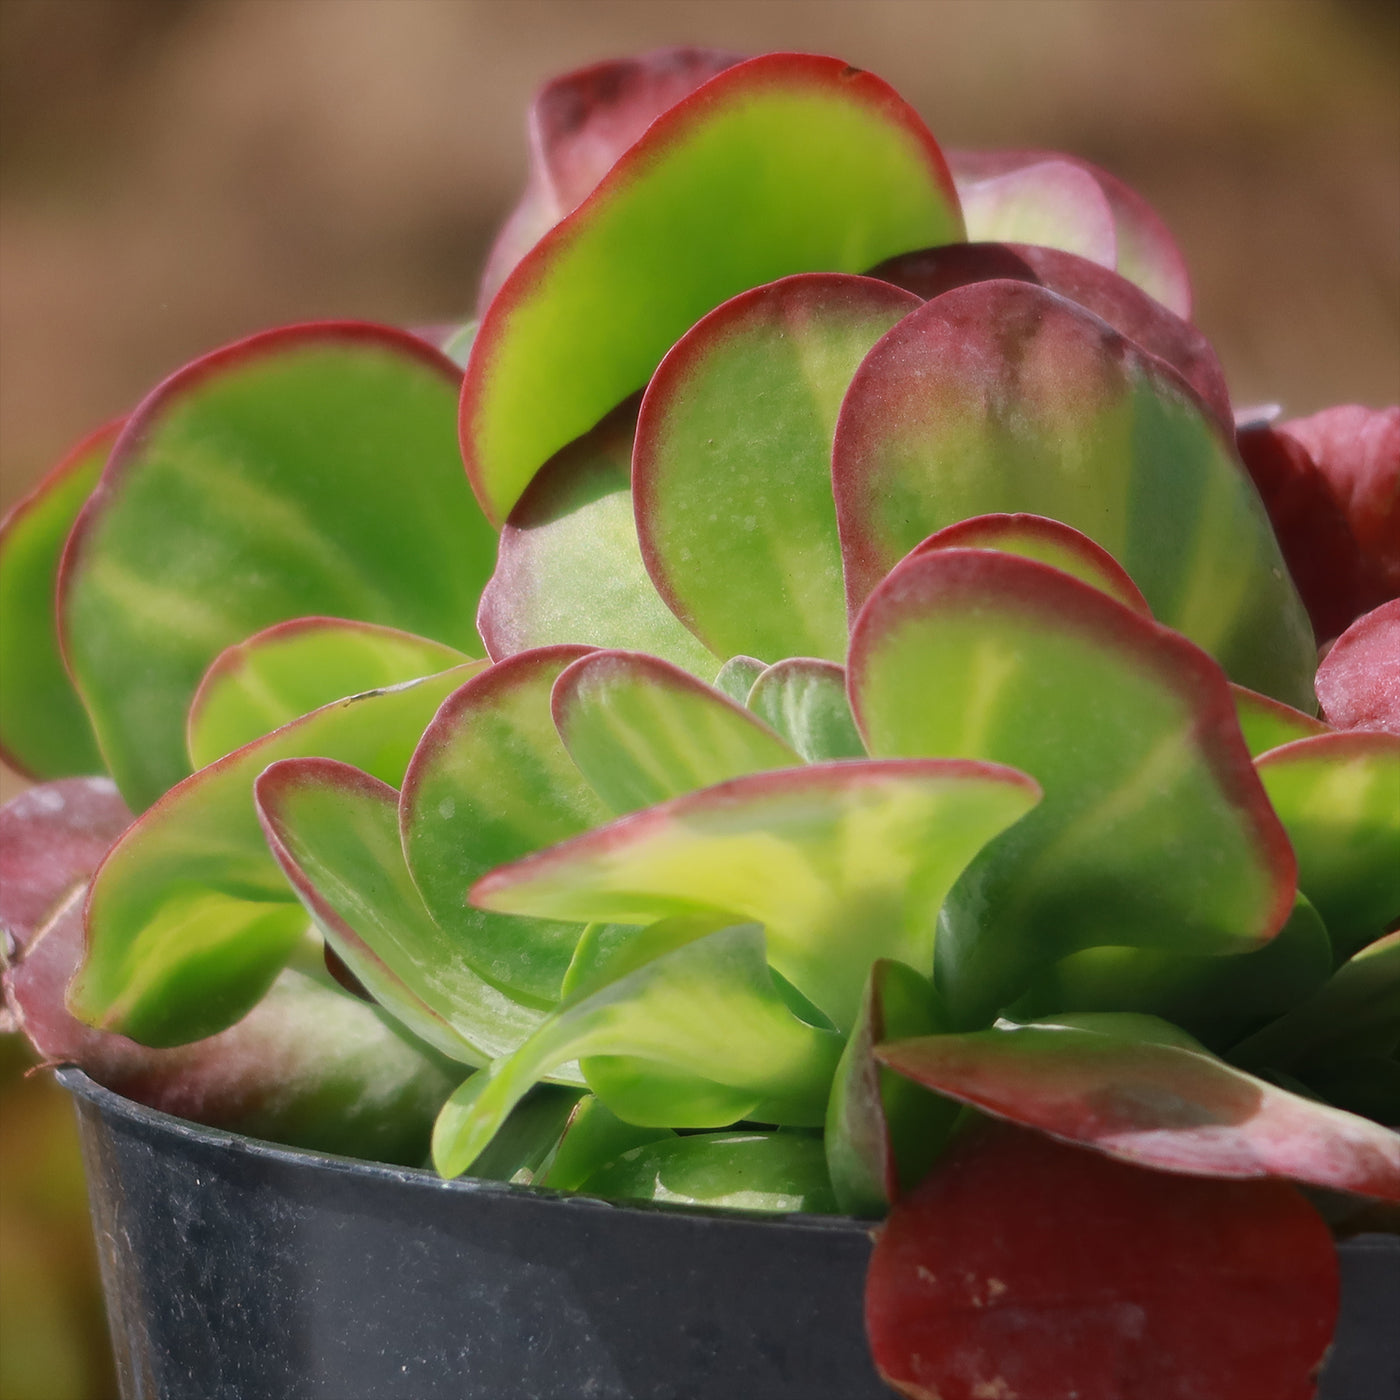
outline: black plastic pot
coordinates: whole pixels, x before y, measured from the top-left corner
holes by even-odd
[[[189,1124],[129,1102],[69,1068],[59,1076],[76,1097],[92,1207],[124,1400],[672,1400],[887,1400],[867,1355],[861,1301],[870,1239],[859,1221],[823,1217],[764,1218],[687,1209],[636,1208],[469,1179],[445,1183],[432,1175],[286,1149]],[[1342,1244],[1342,1316],[1320,1394],[1323,1400],[1396,1400],[1400,1386],[1400,1238],[1366,1235]]]

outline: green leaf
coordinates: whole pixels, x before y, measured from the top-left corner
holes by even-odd
[[[915,556],[899,566],[867,602],[854,633],[849,668],[853,706],[872,755],[943,756],[1004,763],[1032,775],[1045,791],[1044,803],[986,850],[963,877],[943,911],[936,980],[959,1025],[976,1026],[1021,993],[1036,968],[1095,945],[1147,947],[1190,956],[1242,953],[1264,944],[1283,925],[1294,903],[1294,864],[1286,836],[1274,817],[1236,727],[1231,696],[1222,671],[1195,646],[1068,575],[1032,560],[990,551],[945,549]]]
[[[696,935],[695,920],[683,920],[648,933],[646,951],[655,955],[615,980],[564,1003],[516,1054],[476,1076],[486,1082],[446,1107],[434,1135],[433,1162],[444,1176],[455,1176],[471,1167],[520,1098],[541,1075],[574,1058],[622,1056],[651,1063],[665,1080],[707,1084],[711,1093],[673,1102],[674,1120],[688,1126],[717,1126],[743,1118],[760,1104],[783,1111],[785,1122],[820,1124],[840,1045],[837,1036],[802,1023],[787,1010],[767,971],[762,930],[747,924]]]
[[[645,810],[487,875],[474,886],[470,898],[482,908],[547,917],[634,924],[686,913],[718,912],[764,924],[772,965],[844,1033],[853,1025],[869,966],[879,957],[893,957],[918,969],[931,967],[936,914],[947,890],[979,848],[1034,806],[1039,789],[1021,774],[994,765],[936,762],[834,763],[758,774],[709,788]]]
[[[1400,915],[1400,737],[1377,732],[1348,731],[1321,734],[1277,747],[1261,757],[1256,766],[1269,797],[1297,853],[1299,885],[1323,917],[1340,960],[1388,929]]]
[[[1144,1016],[1076,1017],[1082,1024],[1043,1022],[959,1035],[937,1035],[883,1045],[875,1053],[880,1062],[932,1089],[1001,1117],[1148,1167],[1203,1176],[1234,1177],[1278,1176],[1333,1189],[1400,1201],[1400,1136],[1371,1122],[1277,1088],[1229,1066],[1188,1041],[1168,1025]]]
[[[745,704],[752,687],[766,668],[765,663],[755,658],[740,654],[731,657],[722,665],[713,682],[715,688],[739,704]]]
[[[772,53],[732,67],[659,116],[601,180],[593,194],[526,254],[487,308],[468,365],[461,410],[462,442],[470,478],[489,516],[503,520],[540,465],[646,382],[668,348],[705,313],[739,292],[794,272],[860,271],[897,252],[959,239],[963,228],[942,155],[917,115],[877,78],[830,58]]]
[[[580,1090],[538,1083],[514,1109],[492,1142],[473,1165],[473,1176],[479,1179],[511,1181],[521,1184],[534,1184],[538,1173],[552,1156],[571,1118],[581,1101]]]
[[[537,1184],[550,1189],[577,1190],[590,1175],[632,1148],[674,1137],[670,1129],[632,1125],[617,1117],[595,1095],[585,1095],[572,1112],[553,1155],[537,1179]]]
[[[1257,757],[1283,744],[1329,732],[1329,727],[1319,719],[1233,683],[1231,689],[1235,702],[1237,719],[1252,757]]]
[[[789,742],[804,761],[815,762],[848,758],[864,758],[866,753],[849,706],[844,668],[837,664],[813,658],[794,657],[766,668],[753,683],[748,696],[748,707]]]
[[[612,814],[583,779],[560,740],[550,714],[550,692],[560,672],[590,649],[559,646],[523,652],[497,663],[455,695],[426,728],[404,782],[400,817],[403,846],[412,876],[432,917],[480,973],[515,996],[544,1007],[556,1000],[581,930],[575,925],[542,920],[506,919],[466,905],[465,896],[473,881],[492,868],[575,835],[607,820]]]
[[[340,323],[288,327],[250,338],[197,361],[166,381],[129,419],[95,494],[79,519],[60,580],[60,622],[65,652],[122,795],[139,811],[188,773],[184,720],[200,676],[221,650],[276,622],[318,614],[395,626],[470,653],[480,650],[472,621],[494,554],[495,538],[463,482],[453,426],[453,403],[460,376],[450,362],[415,337],[385,327]]]
[[[496,660],[533,647],[572,643],[646,651],[708,678],[717,660],[663,603],[643,565],[632,505],[631,460],[637,401],[630,399],[585,435],[561,450],[541,469],[509,515],[501,533],[495,573],[484,591],[477,623],[490,655]]]
[[[0,523],[0,756],[13,767],[36,780],[105,772],[91,724],[60,657],[54,598],[63,546],[84,502],[93,490],[122,422],[118,421],[102,427],[74,447],[27,496],[15,504]]]
[[[543,1020],[543,1013],[519,1004],[480,977],[467,962],[460,947],[432,920],[409,874],[399,836],[397,791],[347,764],[313,757],[282,760],[265,769],[254,785],[258,814],[270,847],[292,887],[323,936],[375,1000],[422,1039],[456,1060],[478,1067],[519,1047]]]
[[[827,1179],[820,1141],[796,1134],[743,1132],[690,1135],[633,1147],[591,1175],[578,1189],[613,1200],[642,1200],[752,1211],[833,1214],[839,1210]]]
[[[392,786],[401,781],[416,739],[444,698],[484,664],[472,663],[417,682],[330,704],[217,761],[177,786],[124,833],[97,873],[87,904],[88,956],[69,992],[70,1008],[85,1022],[154,1045],[170,1045],[200,1038],[225,1028],[255,1004],[290,955],[308,922],[264,840],[253,802],[253,782],[261,771],[278,759],[320,754],[349,762]]]
[[[847,635],[840,551],[830,473],[832,436],[846,387],[872,344],[921,301],[913,295],[871,278],[812,273],[781,279],[733,298],[705,317],[677,342],[651,380],[639,415],[632,476],[638,535],[650,575],[672,611],[717,655],[748,653],[771,661],[798,655],[844,659]]]
[[[1289,577],[1268,519],[1230,441],[1207,409],[1167,366],[1084,309],[1040,287],[1021,282],[992,281],[956,288],[913,312],[881,340],[858,370],[841,410],[833,453],[833,479],[852,615],[888,571],[928,535],[969,517],[998,512],[1030,512],[1062,521],[1088,535],[1123,565],[1156,616],[1216,657],[1233,680],[1302,708],[1311,706],[1315,647],[1308,618]]]
[[[286,723],[336,700],[435,674],[470,660],[456,649],[391,628],[336,618],[300,618],[272,626],[221,652],[204,675],[192,701],[187,723],[187,743],[191,763],[197,770]]]
[[[558,733],[575,764],[601,799],[620,815],[730,779],[800,764],[799,756],[748,710],[671,664],[637,652],[599,651],[579,659],[560,675],[552,693],[552,711]]]

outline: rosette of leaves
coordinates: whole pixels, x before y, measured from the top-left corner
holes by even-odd
[[[294,327],[242,342],[184,369],[57,469],[5,526],[0,605],[11,637],[0,714],[6,752],[39,777],[109,770],[137,817],[105,851],[113,811],[32,901],[8,978],[11,1003],[31,1027],[55,1018],[60,976],[29,977],[50,927],[86,925],[86,950],[55,1058],[186,1056],[258,1024],[293,975],[365,1020],[346,1078],[387,1032],[402,1049],[402,1083],[436,1106],[435,1166],[623,1198],[882,1216],[867,1317],[880,1371],[908,1394],[1111,1394],[1127,1374],[1153,1394],[1305,1395],[1331,1333],[1337,1274],[1329,1229],[1292,1182],[1326,1193],[1333,1212],[1400,1197],[1400,905],[1400,709],[1385,669],[1400,604],[1384,602],[1345,632],[1318,680],[1311,614],[1340,629],[1384,595],[1400,419],[1353,409],[1288,469],[1328,485],[1361,562],[1346,593],[1298,595],[1304,513],[1277,536],[1240,453],[1220,364],[1193,325],[1181,257],[1143,200],[1083,161],[1036,152],[945,158],[917,116],[881,81],[830,59],[678,51],[575,73],[547,87],[532,113],[532,182],[489,262],[480,323],[451,338],[465,370],[417,337],[355,324]],[[65,789],[65,831],[111,789]],[[1149,1280],[1124,1251],[1161,1248],[1171,1264]],[[1281,520],[1263,452],[1251,436],[1250,467]],[[1081,1247],[1079,1204],[1104,1226]]]

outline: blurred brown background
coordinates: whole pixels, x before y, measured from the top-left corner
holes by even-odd
[[[704,42],[748,52],[790,47],[834,53],[885,76],[921,111],[945,145],[1048,145],[1096,159],[1145,192],[1175,231],[1194,273],[1198,320],[1220,349],[1237,401],[1279,400],[1294,415],[1346,400],[1380,405],[1400,398],[1400,6],[1372,0],[0,0],[0,505],[8,505],[81,432],[129,406],[158,377],[204,349],[271,323],[328,315],[417,324],[466,314],[487,240],[524,180],[523,112],[532,88],[555,70],[671,42]],[[65,1105],[41,1079],[20,1083],[14,1048],[0,1060],[4,1140],[0,1152],[0,1389],[2,1400],[104,1400],[110,1394]]]

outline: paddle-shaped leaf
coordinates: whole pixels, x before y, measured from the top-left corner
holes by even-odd
[[[560,451],[539,471],[509,515],[501,533],[495,571],[482,596],[477,624],[490,655],[496,660],[530,648],[571,643],[646,651],[708,678],[718,661],[663,603],[644,567],[637,537],[631,490],[631,461],[637,405],[635,398],[622,405],[586,434]]]
[[[1400,1200],[1400,1135],[1367,1120],[1282,1090],[1218,1060],[1166,1022],[1130,1013],[1077,1014],[1025,1025],[1002,1022],[996,1029],[959,1035],[937,1035],[885,1044],[874,1051],[879,1062],[931,1089],[1001,1117],[1145,1166],[1203,1176],[1234,1177],[1276,1176],[1386,1200]]]
[[[427,679],[330,704],[232,753],[182,782],[129,828],[98,871],[87,904],[88,957],[69,995],[73,1011],[88,1023],[153,1044],[170,1045],[212,1034],[243,1015],[262,995],[303,934],[308,921],[263,839],[253,801],[253,782],[263,769],[280,758],[325,755],[349,762],[391,785],[401,781],[416,739],[444,698],[485,663],[472,663]]]
[[[881,1217],[901,1192],[921,1180],[945,1142],[959,1109],[953,1101],[927,1093],[908,1079],[885,1070],[873,1057],[874,1047],[882,1041],[936,1033],[947,1029],[946,1017],[931,982],[903,964],[882,959],[872,966],[860,1013],[837,1068],[828,1105],[824,1139],[831,1182],[840,1209],[847,1214]]]
[[[928,300],[962,285],[999,278],[1030,282],[1054,291],[1094,313],[1131,341],[1176,369],[1212,409],[1223,427],[1233,431],[1235,422],[1223,369],[1207,338],[1193,325],[1132,282],[1096,262],[1056,248],[1033,246],[1023,243],[976,243],[956,244],[900,255],[874,268],[869,275],[888,280]]]
[[[876,77],[830,58],[772,53],[730,68],[663,113],[617,161],[590,197],[525,255],[487,308],[469,361],[461,406],[461,442],[470,478],[489,517],[503,520],[539,466],[647,381],[668,348],[705,313],[741,291],[794,272],[859,271],[897,252],[959,239],[963,227],[942,155],[916,113]]]
[[[1313,1400],[1317,1373],[1333,1336],[1339,1289],[1336,1251],[1328,1225],[1297,1189],[1286,1183],[1206,1180],[1148,1171],[1005,1125],[987,1123],[968,1135],[917,1191],[899,1201],[877,1239],[866,1290],[866,1325],[875,1362],[885,1380],[913,1400],[1064,1400],[1182,1400],[1189,1395],[1234,1400]]]
[[[504,919],[466,905],[466,890],[487,870],[592,828],[612,815],[581,776],[559,738],[551,718],[549,694],[560,672],[590,649],[562,646],[527,651],[497,663],[450,699],[426,728],[404,781],[400,817],[403,846],[411,873],[432,917],[478,971],[498,985],[545,1007],[556,1000],[581,930],[577,926],[540,920]]]
[[[834,445],[833,479],[852,615],[887,571],[927,535],[967,517],[997,512],[1030,512],[1063,521],[1088,535],[1117,559],[1143,593],[1155,617],[1212,653],[1236,681],[1301,707],[1310,706],[1315,649],[1306,614],[1287,575],[1267,518],[1225,435],[1177,375],[1089,313],[1041,287],[996,280],[952,290],[909,315],[880,341],[858,370],[842,407]]]
[[[1106,198],[1114,220],[1117,270],[1183,319],[1191,317],[1192,297],[1185,262],[1163,220],[1141,195],[1108,171],[1078,157],[1055,152],[1028,150],[957,151],[949,153],[949,161],[959,190],[990,178],[1050,162],[1071,164],[1092,177]]]
[[[596,793],[615,813],[623,814],[737,777],[800,764],[798,755],[754,715],[719,692],[668,663],[638,652],[594,652],[571,664],[554,685],[551,704],[555,725],[568,753]]]
[[[1251,756],[1256,757],[1286,743],[1328,732],[1328,725],[1313,716],[1232,683],[1231,692],[1234,699],[1237,719]]]
[[[663,1139],[629,1149],[586,1179],[578,1189],[610,1199],[655,1201],[764,1212],[835,1213],[838,1208],[828,1180],[820,1140],[803,1134],[742,1132],[697,1134]]]
[[[276,624],[221,652],[205,673],[194,696],[187,721],[187,745],[191,764],[197,769],[329,702],[442,672],[470,659],[453,648],[391,628],[334,618],[303,618]]]
[[[976,851],[1035,805],[1038,787],[1021,773],[993,764],[927,761],[813,765],[741,778],[651,808],[485,876],[472,888],[472,901],[483,908],[546,917],[634,924],[683,913],[718,911],[765,925],[771,964],[844,1033],[853,1026],[868,969],[878,957],[894,958],[918,969],[931,967],[935,919],[945,894]]]
[[[672,1104],[670,1122],[688,1126],[721,1126],[742,1119],[762,1103],[771,1121],[819,1125],[840,1047],[839,1037],[796,1019],[775,989],[765,960],[763,931],[752,924],[726,927],[697,936],[694,920],[678,920],[646,939],[651,957],[615,980],[566,1001],[516,1054],[476,1076],[445,1108],[434,1133],[433,1160],[441,1174],[454,1177],[469,1168],[523,1094],[544,1073],[575,1058],[622,1056],[651,1063],[663,1078],[680,1075],[684,1082],[708,1081],[711,1094]],[[593,1086],[606,1104],[609,1096]]]
[[[1324,716],[1334,726],[1347,729],[1375,730],[1400,736],[1400,598],[1384,604],[1354,621],[1336,642],[1318,668],[1316,685]]]
[[[834,663],[812,658],[794,657],[766,668],[753,683],[748,696],[748,707],[788,741],[804,761],[814,762],[867,756],[847,700],[845,669]]]
[[[763,662],[750,656],[739,654],[727,659],[717,673],[713,683],[715,688],[739,704],[746,704],[749,695],[758,678],[767,668]]]
[[[187,773],[185,714],[201,674],[219,652],[277,621],[312,615],[345,617],[399,627],[472,653],[479,650],[472,619],[493,558],[494,536],[464,484],[453,438],[453,402],[460,375],[451,362],[408,333],[356,322],[294,326],[252,337],[196,361],[167,380],[131,415],[68,545],[59,587],[63,648],[112,771],[129,803],[143,808]]]
[[[1076,579],[1036,561],[991,551],[943,549],[907,559],[870,598],[853,632],[849,671],[853,707],[871,753],[881,757],[943,756],[1008,764],[1033,776],[1045,790],[1045,802],[974,861],[945,908],[939,937],[937,982],[961,1026],[976,1026],[1020,993],[1033,969],[1088,946],[1128,945],[1201,956],[1250,951],[1276,934],[1293,906],[1294,864],[1288,840],[1269,806],[1239,735],[1228,685],[1221,670],[1198,648]]]
[[[479,1066],[515,1050],[542,1022],[542,1013],[522,1006],[481,978],[466,961],[459,945],[432,920],[408,872],[399,836],[397,791],[345,763],[313,757],[283,760],[268,767],[254,785],[258,814],[269,844],[290,884],[329,944],[377,1001],[425,1041],[461,1062]]]
[[[969,239],[981,242],[1013,242],[1062,249],[1111,269],[1116,266],[1117,242],[1112,211],[1099,184],[1087,170],[1069,161],[1048,159],[980,179],[958,181],[958,191]]]
[[[1257,762],[1259,776],[1297,854],[1299,886],[1321,913],[1339,958],[1344,958],[1391,927],[1400,914],[1400,735],[1352,731],[1324,734],[1290,743],[1266,753]]]
[[[718,656],[744,652],[771,661],[799,655],[844,659],[847,635],[840,553],[830,479],[831,443],[841,402],[854,372],[874,342],[920,302],[916,296],[871,278],[812,273],[783,279],[734,297],[704,318],[674,345],[652,379],[642,403],[633,460],[633,488],[638,534],[649,574],[671,610]]]
[[[65,670],[59,650],[54,598],[62,548],[84,502],[93,490],[122,422],[117,420],[80,441],[0,522],[0,758],[34,779],[100,773],[104,767],[89,720]]]

